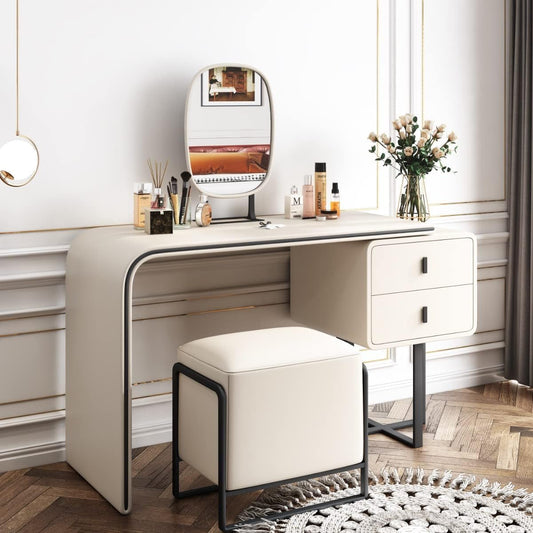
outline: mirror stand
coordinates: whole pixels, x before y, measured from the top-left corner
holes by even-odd
[[[255,212],[255,194],[248,195],[248,213],[246,217],[225,217],[216,219],[212,219],[211,224],[218,224],[231,223],[242,222],[259,221],[263,221],[263,218],[257,218]]]

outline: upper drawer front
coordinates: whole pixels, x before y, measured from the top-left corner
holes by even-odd
[[[470,284],[474,282],[473,273],[474,244],[472,239],[468,238],[457,239],[378,245],[372,249],[371,262],[371,286],[373,295],[458,285]]]
[[[372,342],[377,345],[390,344],[404,344],[414,342],[424,342],[438,336],[463,334],[472,330],[475,320],[474,297],[474,285],[469,285],[459,286],[392,294],[372,296]]]

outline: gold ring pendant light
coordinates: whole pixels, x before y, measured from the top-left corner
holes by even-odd
[[[37,173],[39,165],[39,154],[36,144],[28,137],[20,134],[19,125],[19,43],[20,39],[19,32],[19,0],[16,0],[16,131],[15,136],[0,147],[0,179],[6,184],[12,187],[20,187],[27,184],[34,178]]]

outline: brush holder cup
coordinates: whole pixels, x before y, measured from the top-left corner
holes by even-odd
[[[191,207],[190,205],[185,208],[181,214],[175,213],[174,229],[178,230],[189,229],[191,228]]]

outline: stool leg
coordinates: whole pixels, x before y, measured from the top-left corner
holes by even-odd
[[[219,503],[219,527],[221,531],[226,532],[226,528],[227,490],[227,466],[226,462],[227,456],[226,450],[227,444],[227,397],[224,389],[219,385],[216,390],[218,401],[218,481]]]
[[[366,365],[363,363],[363,374],[362,378],[363,384],[363,440],[364,438],[363,447],[363,465],[360,471],[360,494],[367,498],[368,496],[368,447],[369,449],[368,440],[368,371]]]
[[[224,389],[221,385],[189,368],[181,363],[177,363],[173,366],[172,377],[172,391],[173,396],[172,407],[173,434],[172,453],[172,473],[173,495],[178,499],[210,492],[218,491],[219,497],[219,528],[224,532],[228,531],[226,523],[227,491],[227,473],[226,454],[227,432],[227,397]],[[179,456],[179,377],[181,373],[216,393],[218,401],[218,485],[203,487],[182,492],[179,489],[179,464],[181,460]]]
[[[172,478],[173,494],[175,498],[179,498],[179,462],[180,462],[178,446],[178,434],[179,436],[178,428],[179,398],[179,369],[176,364],[173,366],[172,381],[172,422],[173,420],[172,429]]]

